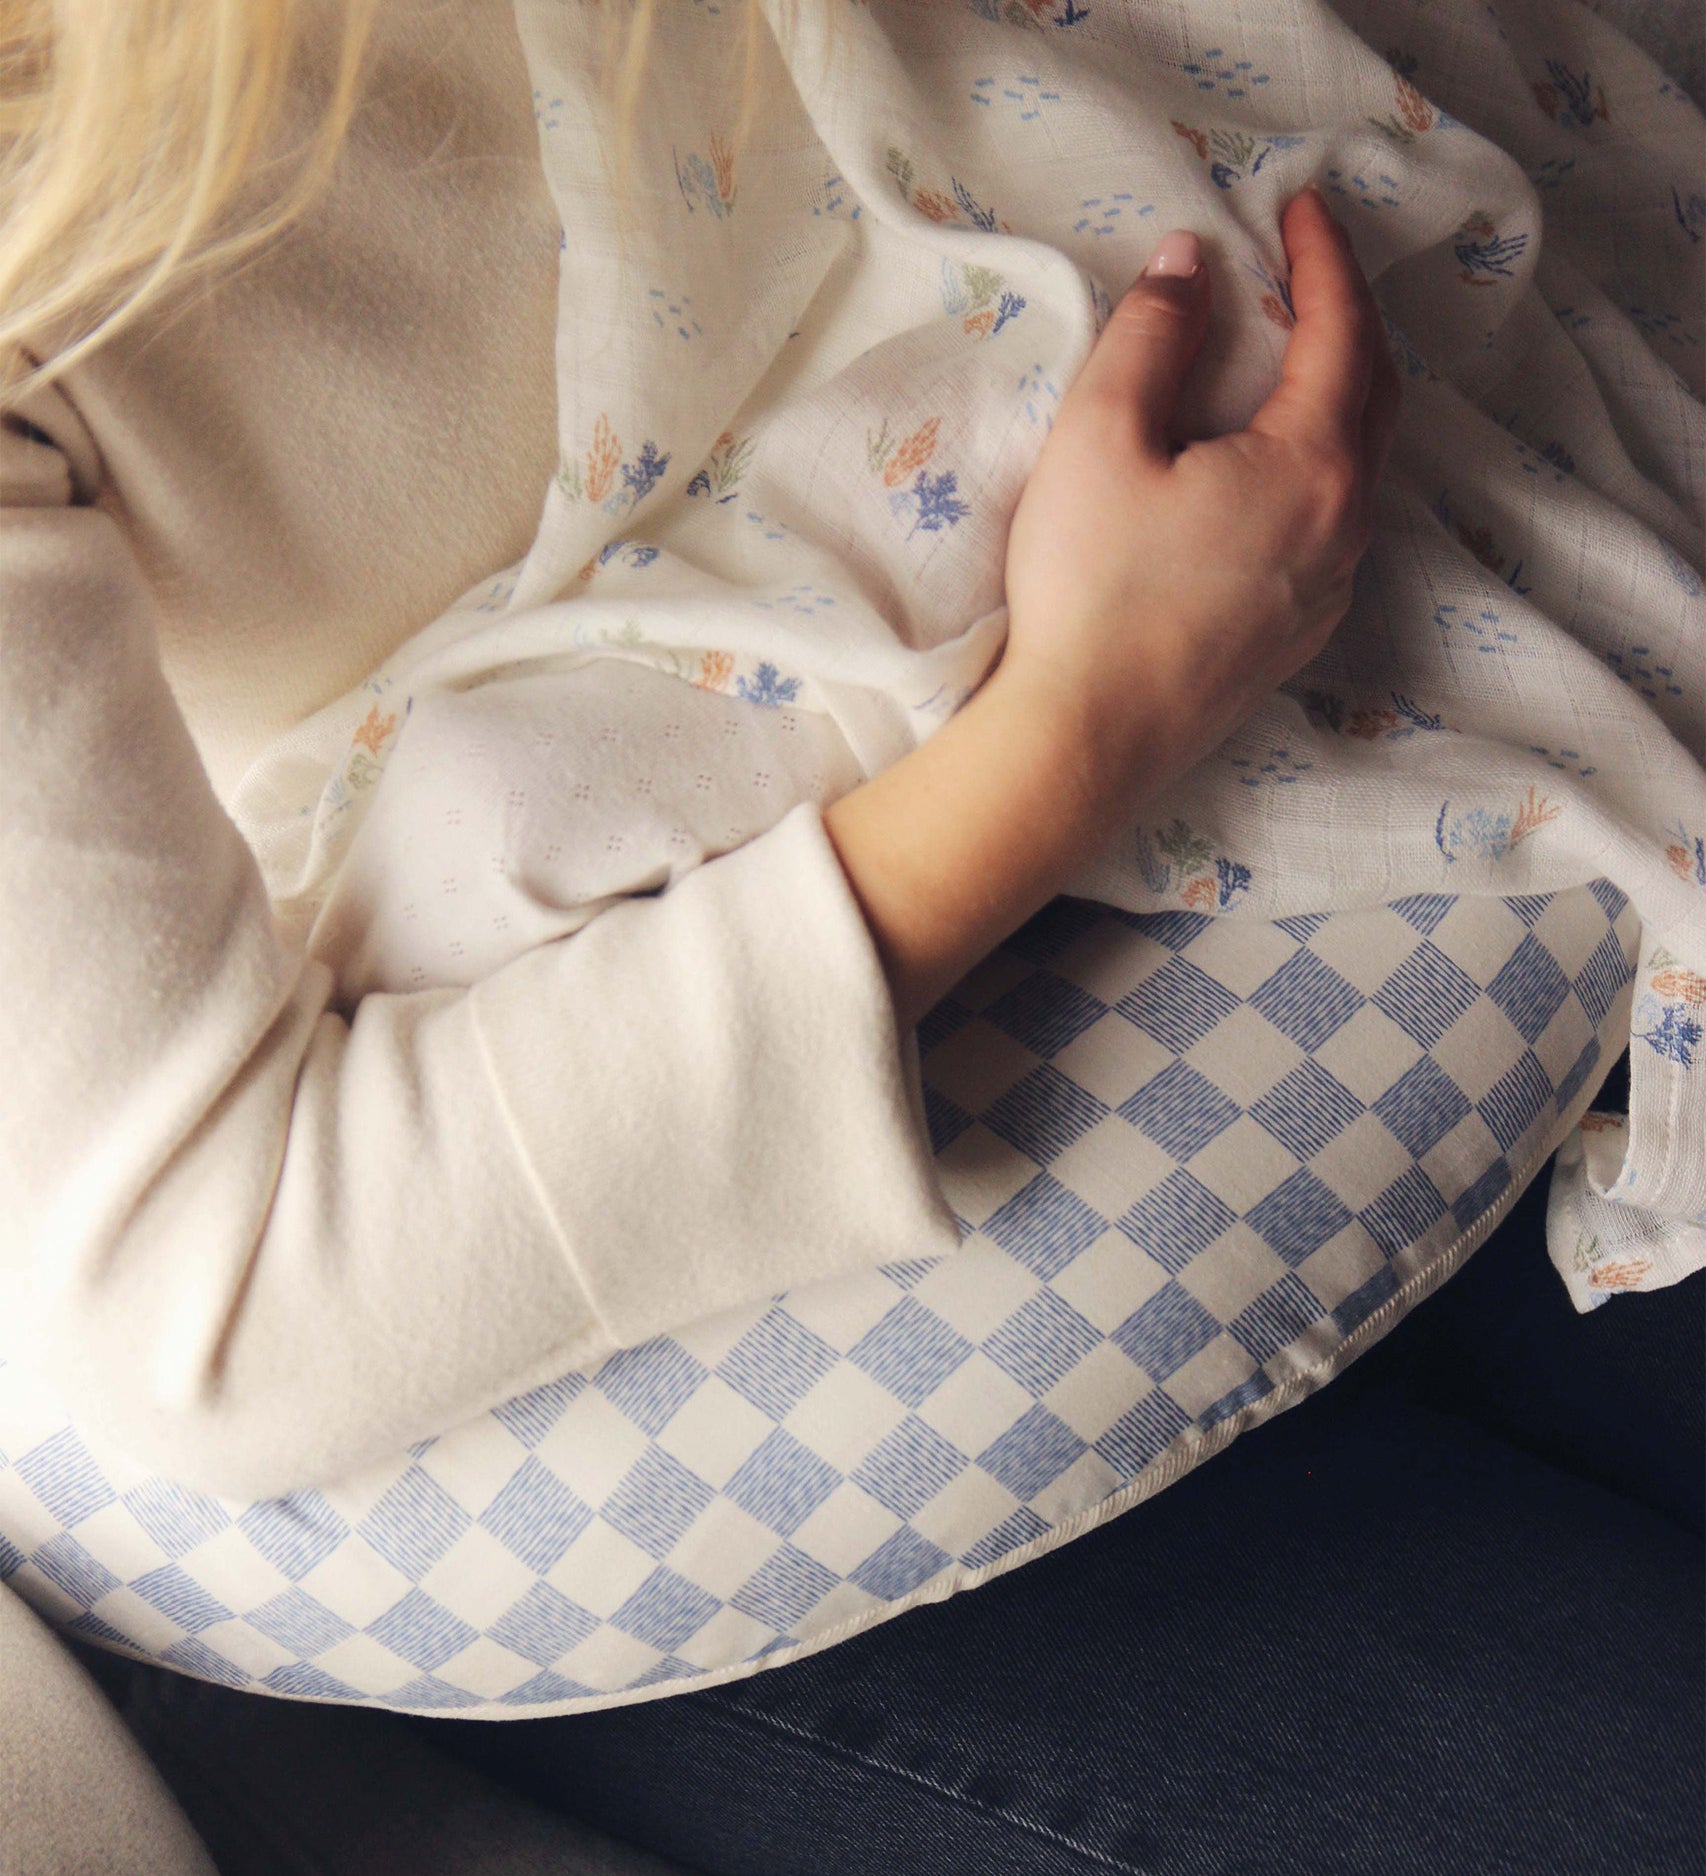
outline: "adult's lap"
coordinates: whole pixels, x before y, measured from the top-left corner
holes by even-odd
[[[1542,1178],[1465,1269],[1338,1382],[1104,1528],[983,1587],[747,1681],[619,1710],[502,1726],[418,1720],[436,1743],[544,1800],[708,1872],[1091,1871],[1693,1870],[1701,1867],[1703,1655],[1701,1514],[1704,1282],[1698,1279],[1577,1317],[1545,1263]]]

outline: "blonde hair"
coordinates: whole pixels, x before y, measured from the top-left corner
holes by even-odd
[[[184,279],[228,269],[294,224],[328,182],[360,98],[364,59],[380,0],[0,0],[0,401],[11,401],[104,344]],[[330,6],[338,38],[331,88],[304,149],[260,163],[276,130],[310,23]],[[658,0],[628,0],[634,9],[621,62],[615,60],[621,25],[616,6],[605,9],[605,83],[613,82],[618,119],[617,222],[627,217],[631,136]],[[732,148],[743,149],[755,117],[762,0],[746,0],[743,89]],[[50,331],[59,336],[50,357],[39,361],[29,349]]]

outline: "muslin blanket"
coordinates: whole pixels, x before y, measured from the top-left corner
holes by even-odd
[[[1405,409],[1352,608],[1327,650],[1194,771],[1147,801],[1064,890],[1140,913],[1184,906],[1235,922],[1386,903],[1412,892],[1535,894],[1608,877],[1633,899],[1645,933],[1632,1006],[1630,1115],[1590,1114],[1556,1159],[1549,1248],[1579,1310],[1706,1265],[1706,601],[1702,601],[1704,120],[1655,65],[1572,0],[1272,0],[1259,8],[1085,0],[804,0],[794,38],[766,34],[754,135],[732,148],[744,8],[662,0],[648,58],[625,246],[613,214],[613,112],[599,92],[600,12],[565,0],[516,0],[547,177],[564,225],[558,340],[560,464],[528,556],[467,595],[367,680],[264,753],[233,802],[286,930],[338,970],[339,996],[468,981],[753,837],[807,798],[826,804],[928,738],[976,689],[1002,647],[1005,530],[1064,393],[1161,232],[1180,224],[1202,234],[1214,277],[1214,324],[1180,412],[1187,435],[1241,427],[1272,387],[1293,318],[1278,213],[1313,180],[1350,230],[1406,381]]]

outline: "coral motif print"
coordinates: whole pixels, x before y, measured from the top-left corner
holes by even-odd
[[[966,0],[970,11],[991,22],[1022,28],[1045,30],[1050,27],[1066,28],[1077,25],[1089,16],[1089,8],[1075,4],[1077,0],[1065,0],[1058,13],[1054,9],[1060,0]]]
[[[394,743],[399,720],[395,710],[382,713],[375,703],[352,733],[342,764],[328,777],[315,810],[315,832],[325,834],[352,805],[356,797],[369,791],[379,781]],[[361,689],[379,696],[391,688],[395,680],[388,677],[366,679]],[[405,722],[412,708],[412,698],[405,700],[403,715]]]
[[[716,439],[706,463],[687,484],[685,494],[689,497],[708,496],[720,503],[734,500],[741,481],[749,466],[756,443],[751,436],[737,439],[731,431],[725,429]]]
[[[1706,978],[1680,965],[1674,955],[1661,947],[1652,958],[1653,976],[1632,1017],[1631,1035],[1647,1043],[1656,1053],[1686,1070],[1695,1067],[1696,1053],[1706,1029]]]
[[[731,213],[737,199],[733,171],[734,158],[728,145],[717,133],[712,133],[709,142],[709,159],[696,152],[689,152],[684,159],[672,152],[678,186],[690,212],[697,213],[696,202],[720,219]]]
[[[1391,706],[1349,708],[1339,695],[1311,689],[1305,692],[1302,699],[1306,711],[1320,719],[1331,732],[1363,740],[1407,738],[1421,732],[1438,732],[1446,729],[1439,714],[1425,711],[1410,698],[1395,692],[1390,693]]]
[[[363,748],[376,757],[396,726],[396,713],[388,713],[382,717],[376,704],[370,708],[362,724],[352,733],[351,744]]]
[[[1528,242],[1527,232],[1501,237],[1493,220],[1484,210],[1476,209],[1459,226],[1454,239],[1453,253],[1460,264],[1459,278],[1471,286],[1493,286],[1501,278],[1513,278],[1513,265],[1525,252]]]
[[[1459,540],[1482,565],[1505,580],[1519,596],[1528,594],[1532,588],[1519,583],[1524,561],[1519,560],[1506,572],[1507,558],[1496,542],[1489,528],[1483,524],[1472,527],[1453,513],[1448,500],[1448,489],[1442,489],[1434,505],[1434,512],[1441,524],[1454,532]],[[1440,609],[1448,613],[1455,611],[1454,606]]]
[[[656,443],[648,438],[634,462],[625,461],[620,442],[606,415],[601,413],[596,422],[593,441],[582,460],[564,461],[555,480],[567,499],[598,504],[608,513],[621,516],[629,511],[651,490],[667,468],[671,457],[658,454]],[[622,487],[615,486],[619,469]]]
[[[705,649],[697,657],[698,669],[689,680],[695,688],[727,695],[731,694],[761,707],[778,708],[797,701],[804,682],[802,677],[783,677],[774,663],[768,660],[759,660],[751,678],[735,675],[735,654],[724,649]],[[685,675],[678,657],[673,660],[675,675]]]
[[[1254,276],[1265,288],[1258,303],[1265,318],[1282,330],[1291,330],[1295,324],[1295,315],[1289,284],[1272,274],[1264,265],[1258,263],[1245,263],[1245,270]]]
[[[1282,134],[1262,137],[1243,131],[1211,127],[1204,130],[1174,119],[1170,123],[1176,134],[1191,144],[1200,158],[1208,163],[1210,178],[1223,190],[1231,189],[1235,183],[1255,175],[1272,154],[1301,145],[1307,140],[1300,135]]]
[[[721,650],[707,650],[702,653],[700,673],[692,680],[696,688],[726,693],[734,662],[733,653]]]
[[[899,148],[891,146],[887,151],[886,167],[903,199],[918,212],[933,222],[957,224],[963,222],[987,232],[1001,231],[1010,235],[1013,231],[1006,221],[997,219],[993,210],[983,208],[957,178],[950,178],[951,194],[917,186],[915,165]]]
[[[1687,833],[1680,820],[1664,832],[1671,837],[1666,849],[1667,862],[1676,875],[1686,882],[1706,887],[1706,839]]]
[[[942,293],[945,310],[952,315],[963,315],[963,331],[979,339],[994,336],[1028,304],[1023,297],[1006,289],[1003,276],[993,269],[969,263],[956,265],[944,258],[941,264]]]
[[[1418,134],[1455,122],[1428,102],[1411,80],[1417,64],[1414,57],[1398,51],[1388,53],[1388,62],[1393,71],[1395,111],[1384,117],[1368,116],[1367,122],[1397,144],[1411,143]]]
[[[1662,997],[1675,997],[1692,1007],[1706,1008],[1706,976],[1681,966],[1670,953],[1662,951],[1655,954],[1654,963],[1657,968],[1651,980],[1651,989]]]
[[[895,514],[913,519],[907,539],[920,528],[933,532],[956,524],[971,512],[969,505],[957,498],[957,472],[946,470],[931,478],[924,465],[933,457],[941,418],[933,417],[897,445],[889,435],[886,418],[877,437],[867,437],[869,463],[890,493],[889,504]],[[899,487],[916,468],[918,478],[910,489]]]
[[[619,631],[613,632],[606,628],[599,629],[596,642],[636,655],[638,659],[679,678],[685,678],[694,660],[678,648],[646,637],[635,620],[629,617]],[[594,642],[584,631],[577,631],[575,642],[577,646],[587,646]]]
[[[1533,82],[1532,90],[1541,111],[1551,121],[1558,125],[1584,128],[1598,121],[1610,123],[1603,85],[1594,84],[1591,71],[1574,72],[1560,60],[1547,59],[1548,80]]]
[[[651,544],[625,538],[618,538],[606,543],[579,568],[575,577],[577,581],[588,582],[597,569],[617,560],[636,569],[649,565],[659,557],[660,550]]]
[[[1627,1258],[1613,1260],[1594,1269],[1588,1280],[1593,1287],[1603,1289],[1639,1289],[1654,1267],[1649,1259]]]
[[[1145,884],[1153,893],[1177,892],[1188,908],[1211,911],[1224,909],[1251,884],[1250,868],[1215,852],[1210,843],[1194,832],[1182,818],[1175,818],[1166,828],[1156,830],[1153,841],[1147,829],[1138,826],[1135,835],[1136,861]]]
[[[1651,1260],[1640,1258],[1626,1258],[1600,1262],[1603,1255],[1599,1234],[1584,1231],[1579,1233],[1572,1259],[1572,1267],[1578,1273],[1587,1272],[1590,1286],[1600,1290],[1638,1289],[1653,1269]],[[1585,1130],[1588,1117],[1584,1115],[1582,1124]]]
[[[758,664],[754,679],[750,681],[743,677],[736,680],[736,694],[746,701],[773,708],[795,701],[803,681],[797,677],[782,679],[774,664],[766,660]]]
[[[1534,784],[1530,784],[1526,800],[1511,812],[1498,813],[1478,807],[1448,822],[1449,799],[1443,802],[1436,822],[1435,841],[1448,864],[1468,854],[1501,861],[1524,839],[1562,813],[1562,807],[1537,794]]]

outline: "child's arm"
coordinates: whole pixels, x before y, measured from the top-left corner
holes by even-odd
[[[883,969],[814,801],[656,897],[626,897],[572,936],[529,950],[472,986],[362,996],[348,1016],[333,1003],[333,971],[280,936],[257,862],[215,794],[159,660],[153,595],[123,524],[96,503],[102,459],[73,400],[57,388],[0,425],[0,1036],[0,1354],[97,1447],[219,1494],[259,1499],[348,1476],[527,1391],[682,1325],[890,1259],[951,1255],[961,1236],[936,1176]]]
[[[867,920],[890,983],[899,1027],[910,1028],[977,962],[1058,893],[1061,881],[1094,852],[1108,818],[1106,797],[1090,774],[1082,744],[1068,734],[1046,697],[1003,661],[967,703],[922,745],[824,810],[823,821]]]
[[[1354,570],[1368,543],[1374,494],[1396,423],[1400,389],[1369,287],[1323,198],[1309,190],[1289,204],[1283,221],[1296,315],[1279,385],[1245,431],[1174,450],[1168,420],[1207,323],[1207,277],[1143,276],[1121,300],[1063,401],[1011,525],[1006,571],[1009,635],[1000,665],[975,696],[926,743],[831,806],[823,818],[883,959],[902,1025],[913,1023],[972,965],[1046,903],[1153,793],[1217,746],[1278,684],[1320,652],[1349,605]]]

